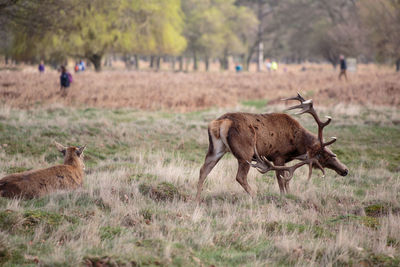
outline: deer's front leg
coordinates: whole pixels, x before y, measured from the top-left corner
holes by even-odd
[[[237,182],[242,186],[249,195],[253,198],[255,197],[255,194],[248,183],[247,178],[248,173],[250,168],[250,166],[247,162],[247,161],[242,160],[238,160],[238,170],[236,178]]]
[[[286,181],[282,178],[285,177],[285,172],[283,171],[276,171],[276,175],[281,195],[284,195],[287,191],[289,187],[289,181]],[[277,158],[279,159],[274,160],[274,165],[277,166],[284,166],[285,164],[285,160],[281,158]]]

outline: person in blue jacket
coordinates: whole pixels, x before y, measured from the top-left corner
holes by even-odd
[[[70,85],[70,74],[66,71],[66,67],[65,66],[61,66],[60,86],[60,88],[62,96],[66,96],[67,94],[67,89]]]
[[[341,80],[341,76],[342,78],[343,74],[347,82],[347,76],[346,72],[347,68],[347,64],[344,56],[342,55],[340,55],[340,69],[339,80]]]
[[[43,60],[41,60],[39,65],[38,68],[40,74],[41,72],[41,74],[45,72],[45,66]]]

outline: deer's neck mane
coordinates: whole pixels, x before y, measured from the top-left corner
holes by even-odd
[[[318,138],[316,135],[307,130],[308,129],[303,128],[304,130],[304,146],[306,151],[308,151],[315,148],[315,146],[319,143]]]
[[[64,165],[68,165],[73,166],[79,169],[82,169],[82,165],[80,161],[77,157],[69,157],[64,160]]]

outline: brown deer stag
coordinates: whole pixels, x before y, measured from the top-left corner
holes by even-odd
[[[55,143],[56,147],[64,156],[64,165],[57,165],[49,168],[18,173],[11,174],[0,179],[0,196],[9,198],[16,197],[30,198],[43,196],[57,190],[68,190],[75,189],[81,186],[83,181],[84,172],[83,153],[85,146],[81,147],[66,147],[56,142]]]
[[[324,171],[324,167],[334,170],[340,175],[345,176],[349,173],[347,167],[326,147],[334,142],[336,138],[328,142],[323,142],[323,128],[331,122],[331,118],[322,123],[313,107],[312,100],[305,100],[299,93],[296,97],[288,98],[283,100],[299,100],[301,104],[288,109],[303,109],[296,114],[309,113],[313,116],[318,125],[318,137],[301,126],[297,121],[287,114],[279,113],[262,114],[240,113],[228,113],[211,122],[208,127],[209,147],[204,163],[200,170],[196,199],[199,201],[203,185],[206,177],[226,152],[231,152],[238,161],[238,168],[236,179],[248,194],[255,196],[247,181],[247,175],[251,166],[256,168],[263,173],[271,170],[275,171],[281,194],[289,193],[289,182],[295,170],[306,163],[310,166],[308,179],[310,179],[313,166]],[[284,164],[295,159],[301,160],[301,162],[291,167],[285,167]],[[286,171],[290,175],[285,175]],[[251,163],[256,160],[255,164]]]

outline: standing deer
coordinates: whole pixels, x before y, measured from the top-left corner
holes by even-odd
[[[81,186],[83,181],[84,171],[85,166],[83,162],[83,152],[86,146],[80,147],[66,147],[56,142],[55,143],[56,147],[64,156],[64,165],[57,165],[49,168],[37,170],[28,171],[20,173],[14,173],[0,179],[0,196],[9,198],[16,197],[30,198],[43,196],[57,190],[75,189]]]
[[[281,195],[289,192],[289,182],[297,168],[305,164],[309,164],[309,174],[308,179],[310,179],[313,166],[321,169],[323,173],[325,167],[336,171],[340,175],[345,176],[349,173],[347,167],[326,147],[335,142],[336,138],[328,142],[323,142],[323,129],[331,122],[331,118],[322,123],[313,107],[312,100],[306,100],[299,94],[295,97],[282,100],[298,100],[302,104],[289,108],[289,110],[298,108],[302,109],[296,114],[310,113],[318,125],[318,137],[301,126],[297,121],[287,114],[279,113],[262,114],[240,113],[228,113],[211,122],[208,128],[209,146],[205,161],[200,171],[196,198],[199,202],[204,181],[210,172],[226,152],[231,152],[238,161],[238,168],[236,179],[248,194],[255,196],[247,181],[247,175],[251,166],[263,173],[271,170],[275,171]],[[302,160],[301,162],[290,167],[283,166],[294,159]],[[285,171],[290,174],[285,176]],[[256,160],[255,164],[251,163]]]

